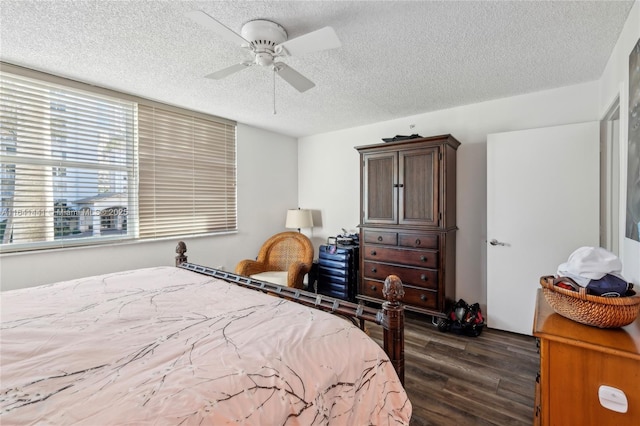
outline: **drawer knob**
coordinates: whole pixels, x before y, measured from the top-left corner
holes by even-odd
[[[377,240],[379,241],[383,241],[383,237],[382,236],[378,236]]]
[[[372,291],[376,291],[377,290],[377,286],[373,285],[372,284],[371,289]]]
[[[422,301],[426,301],[427,300],[427,296],[423,294],[422,295],[421,293],[420,298]]]
[[[374,273],[378,272],[377,271],[377,268],[373,267],[372,269],[371,267],[371,272]]]
[[[422,255],[424,256],[421,256],[420,260],[423,262],[426,262],[427,260],[426,256]]]
[[[415,244],[417,246],[421,245],[421,241],[420,239],[416,239]]]
[[[422,281],[427,281],[428,279],[429,278],[425,275],[427,274],[422,274],[420,277]]]
[[[374,249],[373,251],[372,249],[371,254],[373,256],[377,255],[377,253]]]

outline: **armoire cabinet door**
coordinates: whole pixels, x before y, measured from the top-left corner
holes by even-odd
[[[363,156],[363,163],[362,176],[363,184],[362,188],[363,194],[363,224],[398,224],[398,211],[397,207],[398,199],[398,175],[397,166],[398,152],[384,152],[382,153],[367,154]]]
[[[398,192],[399,196],[398,205],[398,223],[404,225],[439,226],[439,206],[438,202],[439,186],[439,151],[438,147],[426,148],[399,152],[399,179]]]

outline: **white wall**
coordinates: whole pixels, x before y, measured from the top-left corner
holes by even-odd
[[[600,81],[598,105],[599,116],[603,117],[615,98],[619,95],[620,103],[620,171],[621,175],[620,196],[620,221],[621,227],[620,240],[621,244],[620,254],[623,264],[623,274],[626,279],[634,283],[636,287],[640,286],[640,243],[624,237],[624,224],[626,220],[626,190],[628,134],[629,100],[629,54],[640,37],[640,1],[636,1],[630,13]]]
[[[299,197],[301,207],[320,210],[322,225],[313,228],[314,244],[319,245],[329,236],[336,235],[342,228],[355,229],[359,219],[359,160],[355,146],[380,143],[382,137],[416,133],[427,136],[450,133],[462,143],[458,150],[457,177],[457,263],[456,267],[457,283],[456,297],[486,306],[486,138],[486,134],[598,120],[598,81],[573,86],[459,107],[345,130],[301,138],[299,142]]]
[[[184,239],[187,244],[189,261],[214,267],[221,266],[232,271],[238,261],[244,258],[255,258],[262,242],[273,234],[284,230],[284,223],[287,209],[297,207],[297,139],[238,124],[237,132],[238,192],[238,232],[226,235],[191,238]],[[145,267],[174,264],[175,248],[178,238],[173,238],[169,240],[68,249],[53,250],[29,253],[3,254],[0,258],[0,290],[6,290],[31,286],[86,276]]]

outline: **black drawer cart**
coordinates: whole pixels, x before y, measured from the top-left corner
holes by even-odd
[[[357,286],[359,262],[359,245],[326,244],[319,247],[318,269],[317,282],[317,293],[350,301],[355,301]]]

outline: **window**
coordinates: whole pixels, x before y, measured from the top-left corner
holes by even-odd
[[[178,235],[236,230],[236,179],[235,126],[214,121],[188,114],[173,111],[167,108],[149,106],[140,104],[139,109],[140,209],[140,238],[153,238]]]
[[[135,193],[128,183],[135,180],[134,151],[135,103],[65,88],[54,84],[3,73],[0,80],[0,147],[2,178],[2,197],[0,209],[0,235],[3,251],[64,246],[80,242],[119,239],[131,236],[126,224],[132,222],[126,218],[135,200]],[[117,226],[105,227],[102,222],[105,215],[117,217]]]
[[[128,239],[192,235],[236,230],[236,198],[235,123],[230,121],[63,79],[3,63],[0,77],[0,252],[104,243]]]

